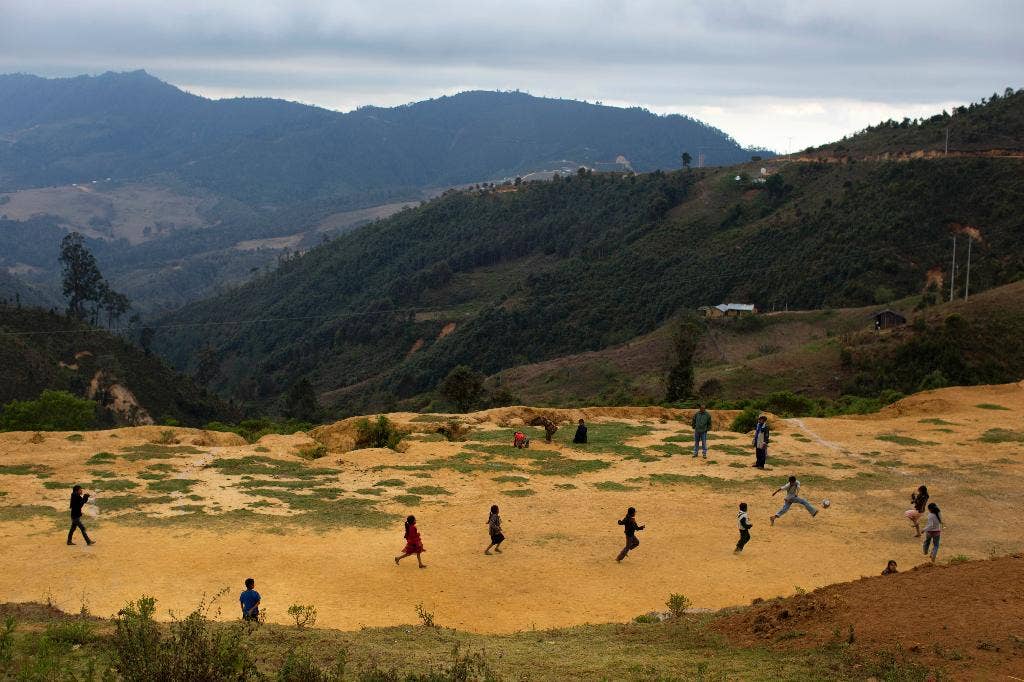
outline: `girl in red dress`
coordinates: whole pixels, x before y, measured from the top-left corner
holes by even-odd
[[[395,557],[394,562],[398,565],[400,560],[414,554],[416,555],[419,568],[425,568],[420,556],[425,550],[423,546],[421,538],[416,527],[416,521],[415,516],[409,515],[405,522],[405,532],[404,537],[406,541],[406,545],[401,555]]]

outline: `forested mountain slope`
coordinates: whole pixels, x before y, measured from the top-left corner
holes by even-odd
[[[157,422],[173,419],[185,424],[200,425],[212,420],[233,418],[234,413],[223,401],[194,384],[192,380],[173,371],[157,356],[146,353],[137,346],[120,337],[61,315],[39,310],[0,305],[0,404],[13,400],[36,399],[43,390],[63,390],[95,400],[102,406],[101,417],[109,424],[133,422],[125,419],[145,414]],[[132,401],[143,411],[127,409]]]
[[[759,169],[698,170],[630,176],[585,173],[547,183],[527,183],[510,191],[457,192],[343,236],[240,289],[186,308],[165,320],[156,341],[178,367],[190,367],[199,349],[209,345],[221,362],[215,385],[258,403],[269,401],[301,377],[309,377],[327,402],[345,411],[365,411],[433,388],[451,367],[465,363],[485,373],[619,343],[654,329],[682,309],[732,300],[789,308],[849,307],[921,292],[931,282],[944,286],[953,228],[976,225],[982,238],[974,245],[971,282],[976,291],[1018,279],[1024,272],[1024,245],[1020,240],[1024,199],[1024,164],[1014,159],[952,158],[903,162],[782,163],[763,183],[752,177]]]
[[[573,101],[540,98],[517,92],[470,92],[392,108],[364,107],[345,114],[280,100],[247,98],[212,100],[186,93],[141,71],[62,79],[46,79],[25,75],[0,76],[0,190],[73,183],[109,177],[122,182],[166,173],[188,185],[256,205],[291,203],[312,198],[359,197],[384,189],[435,187],[482,181],[566,166],[614,164],[620,154],[638,171],[679,167],[681,152],[705,149],[708,164],[736,163],[750,155],[724,132],[684,116],[657,116],[641,109],[622,109]]]

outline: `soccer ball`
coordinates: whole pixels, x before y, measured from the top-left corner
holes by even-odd
[[[822,503],[822,507],[826,509],[830,507],[831,503],[829,499],[823,499],[821,505]]]

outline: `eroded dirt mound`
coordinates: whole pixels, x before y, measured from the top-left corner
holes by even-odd
[[[1024,381],[1009,384],[960,387],[953,387],[922,392],[904,398],[890,405],[871,417],[885,419],[895,416],[919,416],[936,417],[963,407],[968,407],[988,403],[997,400],[1005,407],[1018,407],[1024,405]]]
[[[991,560],[966,562],[947,566],[924,565],[892,576],[877,576],[828,586],[809,593],[765,601],[720,619],[714,627],[735,643],[747,645],[768,644],[783,647],[813,647],[835,642],[852,643],[870,650],[893,650],[900,648],[926,665],[946,667],[959,660],[971,671],[1024,671],[1024,554]]]

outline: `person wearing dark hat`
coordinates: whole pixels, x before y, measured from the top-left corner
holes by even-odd
[[[756,459],[752,466],[761,469],[765,469],[767,454],[767,450],[770,438],[770,431],[767,422],[767,415],[760,413],[755,429],[753,441]]]

